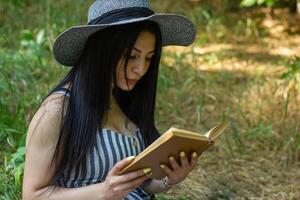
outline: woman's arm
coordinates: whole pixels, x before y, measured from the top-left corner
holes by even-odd
[[[138,186],[148,178],[145,173],[141,170],[133,172],[120,176],[118,174],[121,169],[129,164],[132,159],[125,159],[120,161],[111,169],[104,182],[83,187],[77,188],[67,188],[57,187],[55,191],[53,186],[49,185],[51,179],[54,174],[54,167],[50,165],[59,136],[61,118],[62,96],[59,99],[56,94],[50,96],[52,99],[45,103],[37,112],[31,122],[28,131],[26,142],[26,154],[24,174],[22,198],[24,200],[83,200],[118,199],[122,199],[137,186]]]
[[[101,190],[101,185],[93,185],[86,187],[73,189],[59,188],[59,187],[54,191],[54,187],[48,185],[54,173],[54,167],[50,165],[59,135],[63,95],[55,95],[49,97],[36,113],[31,122],[28,131],[26,141],[26,154],[22,196],[23,200],[56,199],[72,200],[89,199],[101,199],[100,195],[104,193]]]
[[[95,200],[106,199],[104,196],[105,192],[101,191],[101,187],[98,183],[93,185],[85,186],[86,187],[74,188],[66,188],[58,187],[54,192],[53,190],[53,186],[50,186],[39,189],[23,191],[23,195],[22,199],[25,200],[87,200],[85,199]]]
[[[148,194],[155,194],[163,192],[167,190],[169,188],[161,188],[160,185],[160,180],[154,179],[152,179],[149,185],[148,185],[143,188]]]

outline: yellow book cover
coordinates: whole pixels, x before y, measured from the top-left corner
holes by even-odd
[[[168,165],[168,158],[173,155],[178,162],[179,160],[178,154],[183,150],[187,155],[191,155],[191,153],[196,152],[199,156],[207,149],[214,144],[215,140],[224,130],[228,126],[228,122],[221,122],[205,134],[202,134],[172,127],[167,131],[163,134],[143,151],[126,167],[119,174],[123,174],[140,169],[149,167],[152,169],[152,173],[151,178],[160,179],[164,178],[166,175],[162,169],[160,168],[160,164],[164,164]]]

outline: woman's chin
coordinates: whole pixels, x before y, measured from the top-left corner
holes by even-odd
[[[128,85],[124,86],[122,84],[121,88],[119,85],[118,88],[124,91],[131,91],[134,87],[136,85],[130,85],[126,86]]]

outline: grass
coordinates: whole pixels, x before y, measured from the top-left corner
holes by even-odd
[[[156,110],[156,122],[161,133],[171,126],[183,127],[197,131],[202,130],[203,132],[225,118],[231,122],[230,127],[217,143],[217,145],[202,156],[197,167],[185,181],[157,198],[163,200],[180,199],[300,199],[299,191],[300,135],[300,93],[300,69],[299,48],[296,44],[300,41],[297,18],[279,9],[274,14],[273,19],[266,18],[264,9],[233,13],[219,12],[210,4],[185,3],[181,1],[164,1],[152,0],[154,8],[159,11],[171,11],[188,15],[197,25],[199,33],[194,44],[188,48],[168,47],[164,50],[160,69]],[[0,199],[12,200],[20,198],[24,157],[24,141],[28,124],[37,107],[45,94],[68,70],[55,63],[51,50],[54,39],[64,29],[79,22],[85,24],[85,14],[88,4],[82,0],[73,5],[70,0],[57,3],[50,1],[19,1],[9,0],[0,3],[0,25],[0,43],[1,47],[0,52],[0,146]],[[74,12],[83,14],[72,15]]]

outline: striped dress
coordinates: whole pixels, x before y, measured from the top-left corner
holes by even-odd
[[[127,157],[131,156],[135,156],[145,149],[145,143],[142,137],[141,131],[137,129],[134,135],[130,136],[119,133],[112,130],[107,129],[103,128],[103,129],[98,131],[96,137],[96,143],[94,147],[90,151],[87,156],[86,163],[86,171],[81,170],[81,168],[74,168],[69,172],[65,171],[65,172],[59,181],[58,186],[69,188],[73,188],[86,186],[92,184],[99,183],[105,180],[106,177],[111,168],[119,161]],[[143,190],[142,186],[140,186],[127,195],[126,200],[144,200],[153,199],[154,195],[149,194]],[[56,93],[63,93],[67,96],[69,96],[68,91],[64,90],[55,92]],[[143,184],[146,184],[151,180],[149,179]]]

